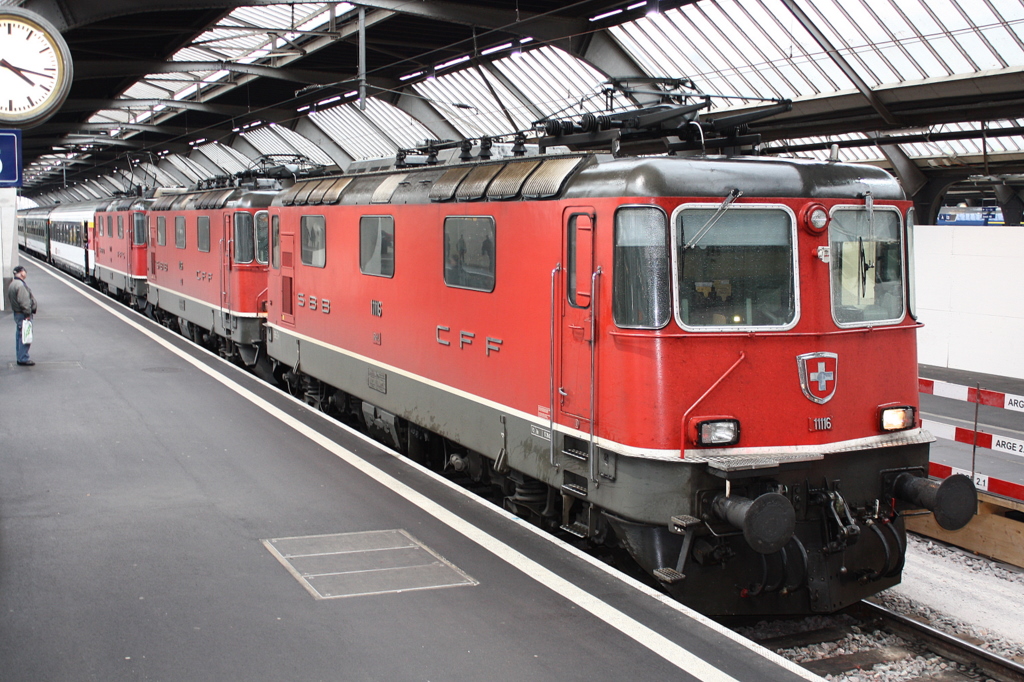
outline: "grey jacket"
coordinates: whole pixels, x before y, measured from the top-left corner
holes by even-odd
[[[13,313],[21,313],[25,315],[34,315],[37,310],[37,303],[31,291],[24,281],[19,278],[15,277],[7,290],[7,299]]]

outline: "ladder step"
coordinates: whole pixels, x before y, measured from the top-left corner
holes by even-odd
[[[671,521],[669,527],[671,533],[684,535],[689,528],[700,525],[702,521],[695,517],[687,515],[679,515],[671,517]]]
[[[686,576],[671,568],[660,568],[653,571],[654,576],[664,583],[673,584],[681,581],[685,579]]]
[[[560,529],[579,538],[585,538],[589,536],[589,528],[584,524],[577,522],[572,524],[568,524],[560,526]]]
[[[577,449],[571,448],[564,448],[562,452],[566,456],[582,461],[586,461],[589,459],[589,455],[587,451],[582,451]]]
[[[561,488],[563,492],[567,492],[574,496],[583,498],[587,498],[587,488],[581,485],[570,483],[563,483]]]

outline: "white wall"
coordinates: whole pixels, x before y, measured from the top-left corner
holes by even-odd
[[[1024,227],[948,226],[918,226],[915,231],[918,318],[925,326],[918,331],[919,363],[1024,379]]]

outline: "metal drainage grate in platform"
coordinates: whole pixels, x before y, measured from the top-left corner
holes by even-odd
[[[385,530],[264,540],[264,545],[316,599],[326,599],[391,593],[479,584],[475,580],[419,542],[403,530]]]

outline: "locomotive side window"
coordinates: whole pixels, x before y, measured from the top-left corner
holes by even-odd
[[[142,212],[133,214],[134,245],[145,245],[147,242],[146,215]]]
[[[364,274],[389,278],[394,276],[394,218],[390,216],[361,216],[360,221],[360,271]]]
[[[184,216],[175,216],[175,246],[179,249],[186,249],[186,221]]]
[[[124,235],[123,216],[119,215],[117,217],[117,230],[119,239],[123,239]]]
[[[320,215],[301,216],[300,222],[301,240],[301,262],[306,265],[323,268],[326,262],[326,224],[325,217]]]
[[[163,216],[157,216],[157,243],[160,247],[166,245],[166,218]]]
[[[271,248],[272,264],[273,269],[280,269],[281,263],[280,227],[280,218],[277,214],[272,217],[272,240],[271,238],[272,246]]]
[[[267,264],[268,260],[268,251],[269,247],[268,243],[269,235],[269,215],[267,211],[260,211],[255,214],[255,258],[258,263]]]
[[[835,209],[829,226],[831,262],[832,304],[835,321],[840,325],[858,325],[900,321],[904,314],[903,249],[900,233],[900,215],[896,210],[880,207],[869,210],[859,206]]]
[[[668,323],[671,313],[668,230],[666,214],[657,207],[627,207],[619,210],[615,217],[615,245],[613,267],[613,318],[616,325],[622,328],[653,329],[662,328]]]
[[[236,212],[234,215],[234,258],[236,263],[252,263],[255,258],[254,222],[252,213]]]
[[[447,286],[487,292],[493,291],[495,284],[495,222],[493,217],[472,216],[446,218],[444,224],[444,279]]]
[[[197,247],[200,252],[206,253],[210,252],[210,216],[197,216]]]
[[[113,237],[113,216],[108,215],[106,221],[106,235],[109,237]]]
[[[794,225],[792,214],[788,210],[734,205],[723,212],[717,207],[684,208],[677,213],[675,239],[678,294],[678,318],[682,326],[708,328],[763,327],[786,327],[796,320]]]

